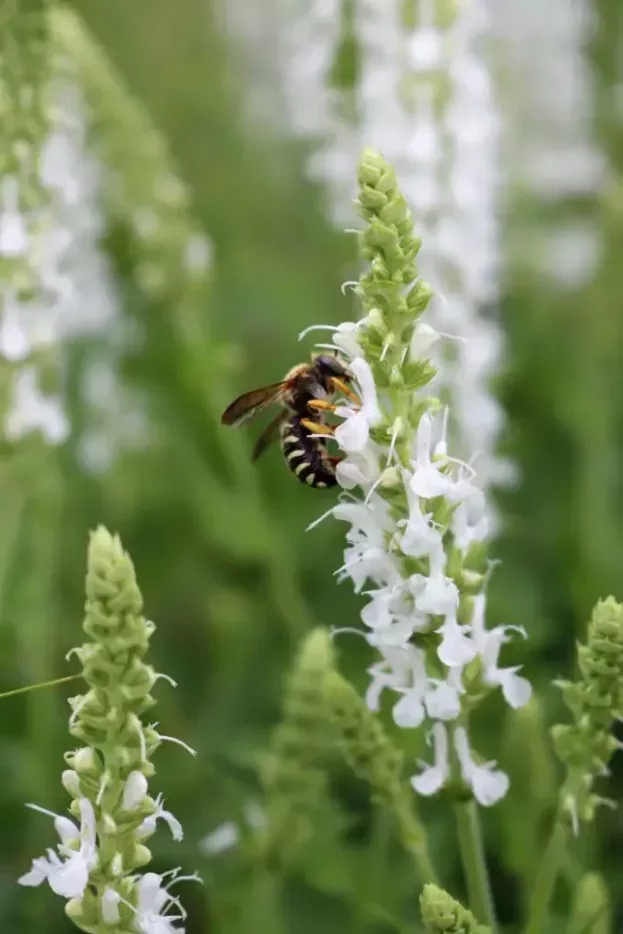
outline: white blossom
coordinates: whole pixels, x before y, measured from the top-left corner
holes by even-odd
[[[186,915],[178,900],[168,892],[167,886],[163,884],[163,877],[153,872],[148,872],[139,878],[136,888],[137,892],[137,902],[134,927],[141,934],[183,934],[183,928],[177,926],[176,922],[184,920]],[[177,913],[173,914],[168,913],[170,908],[177,909]]]
[[[156,831],[157,820],[161,819],[167,824],[174,840],[180,842],[183,838],[183,830],[180,822],[172,813],[164,808],[163,803],[163,797],[159,795],[155,803],[155,812],[144,819],[137,831],[137,835],[141,840],[150,836]]]
[[[476,800],[484,807],[492,806],[506,794],[509,784],[508,776],[496,768],[496,763],[492,762],[479,765],[474,760],[470,750],[466,729],[458,726],[454,730],[453,744],[460,767],[462,779],[471,789]],[[440,790],[451,774],[449,754],[448,729],[441,723],[436,723],[433,728],[434,762],[430,766],[425,764],[422,771],[411,779],[413,787],[421,795],[431,795]]]
[[[68,899],[82,897],[89,880],[89,874],[97,865],[95,816],[92,803],[87,798],[79,798],[80,820],[80,829],[69,819],[61,815],[57,815],[35,805],[28,805],[32,808],[53,817],[55,829],[61,841],[57,848],[58,853],[51,849],[47,849],[47,856],[34,859],[31,870],[19,878],[18,883],[25,886],[37,886],[47,880],[53,892]],[[80,848],[74,848],[77,842]]]

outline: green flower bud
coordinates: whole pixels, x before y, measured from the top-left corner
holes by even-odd
[[[584,875],[574,887],[574,894],[570,927],[567,934],[610,934],[612,929],[610,901],[608,889],[603,878],[599,873],[592,872]]]
[[[588,821],[592,820],[596,806],[604,800],[592,793],[593,781],[601,775],[607,774],[609,761],[619,744],[610,731],[613,723],[623,716],[623,607],[611,597],[596,604],[588,627],[587,644],[578,646],[578,663],[580,678],[574,682],[559,682],[565,703],[573,715],[573,724],[557,724],[551,729],[555,751],[567,768],[567,779],[561,792],[562,805],[576,827],[578,820]]]
[[[491,934],[490,928],[480,924],[473,915],[445,891],[434,884],[426,884],[420,897],[420,908],[422,920],[427,931],[431,934]]]

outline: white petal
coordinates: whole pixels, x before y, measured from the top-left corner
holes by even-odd
[[[63,816],[57,816],[54,820],[54,827],[63,845],[67,845],[70,841],[79,839],[80,831],[73,821]]]
[[[361,453],[352,453],[337,464],[336,471],[338,482],[344,489],[351,489],[358,485],[365,489],[369,488],[378,478],[380,474],[379,459],[376,446],[369,443]]]
[[[461,705],[459,691],[456,686],[443,681],[440,681],[433,687],[427,691],[425,698],[426,709],[430,718],[447,721],[456,719],[461,714]]]
[[[444,615],[453,613],[457,610],[459,597],[458,590],[454,582],[442,575],[427,578],[422,592],[416,597],[415,602],[416,607],[420,612],[435,615]]]
[[[419,630],[423,629],[427,623],[426,619],[420,620],[414,616],[410,618],[401,619],[384,628],[377,629],[370,633],[366,637],[369,645],[380,648],[386,647],[388,648],[405,646],[411,636],[415,631],[419,631],[417,626],[418,620],[421,624]]]
[[[413,557],[418,557],[432,553],[443,547],[440,532],[432,527],[428,519],[422,512],[419,498],[411,491],[409,481],[410,475],[406,473],[407,494],[409,502],[409,518],[406,524],[404,533],[400,541],[400,547],[403,554]]]
[[[424,413],[421,417],[416,431],[415,454],[416,465],[426,465],[430,463],[430,459],[432,439],[432,419],[428,413]]]
[[[357,486],[362,486],[366,484],[366,477],[359,465],[348,459],[344,459],[337,464],[336,469],[336,476],[339,484],[343,489],[350,490]]]
[[[434,752],[434,765],[427,767],[420,775],[411,777],[411,784],[416,791],[423,795],[432,795],[441,788],[448,777],[450,772],[448,754],[448,739],[446,729],[443,724],[437,722],[433,728]]]
[[[417,776],[411,777],[410,781],[415,791],[422,795],[427,796],[434,794],[441,789],[447,777],[447,770],[440,766],[429,766]]]
[[[513,709],[517,709],[525,705],[529,701],[532,694],[532,686],[528,680],[516,674],[516,668],[498,670],[497,679],[502,689],[503,694],[507,702]]]
[[[411,339],[409,352],[411,359],[419,360],[439,338],[439,333],[433,328],[425,322],[418,322],[415,328]]]
[[[363,450],[368,440],[369,434],[368,424],[365,414],[362,410],[348,415],[340,425],[335,429],[335,438],[340,447],[349,452],[358,452]],[[341,410],[337,410],[339,415]]]
[[[437,652],[439,658],[446,666],[463,666],[469,663],[477,654],[476,647],[472,641],[464,635],[454,616],[448,616],[445,623],[436,631],[442,634],[442,641],[439,646]]]
[[[139,915],[153,913],[157,915],[165,905],[168,899],[167,891],[162,887],[162,877],[156,873],[148,872],[141,876],[137,885],[137,908]]]
[[[135,770],[130,773],[125,783],[122,799],[122,810],[134,810],[140,806],[147,795],[148,789],[148,783],[146,778],[142,772]]]
[[[82,897],[88,882],[89,874],[85,860],[81,854],[73,853],[66,862],[49,873],[48,880],[50,887],[55,893],[68,899]]]
[[[43,857],[40,857],[33,860],[31,869],[25,874],[18,878],[18,884],[31,887],[37,886],[47,879],[50,873],[56,866]]]
[[[464,781],[471,786],[476,800],[483,806],[491,806],[501,799],[507,792],[509,785],[508,776],[503,772],[495,768],[495,763],[488,763],[481,765],[477,765],[472,757],[466,730],[462,727],[458,727],[455,732],[454,743]]]
[[[411,481],[411,488],[414,493],[421,498],[427,499],[447,495],[452,484],[450,479],[445,475],[439,472],[437,467],[432,465],[416,468]]]
[[[0,255],[11,257],[21,255],[25,252],[28,246],[28,239],[26,229],[23,218],[19,213],[5,212],[0,207]]]
[[[344,351],[349,357],[353,358],[361,354],[361,349],[359,345],[357,337],[358,329],[358,324],[354,322],[342,322],[336,329],[333,334],[333,342],[336,346]]]
[[[120,900],[120,894],[109,887],[107,887],[104,892],[101,899],[101,909],[102,919],[104,923],[109,925],[118,924],[120,920],[120,915],[118,907]]]
[[[472,772],[471,783],[476,800],[484,807],[492,806],[505,796],[509,787],[509,780],[508,775],[500,770],[491,768],[486,765],[475,767]]]
[[[413,689],[404,694],[404,696],[394,705],[392,713],[393,719],[397,726],[401,728],[416,728],[423,722],[425,714],[422,698],[423,690]]]
[[[375,594],[368,604],[364,606],[361,612],[361,616],[362,622],[370,628],[375,629],[384,628],[392,624],[393,617],[390,611],[390,604],[392,597],[391,591],[384,589]]]
[[[373,677],[366,691],[365,698],[365,702],[368,708],[373,712],[378,712],[380,709],[380,700],[383,690],[388,687],[394,686],[395,682],[395,678],[393,674],[382,670],[378,671],[373,670],[378,666],[372,666],[371,672]]]
[[[173,838],[177,843],[183,839],[183,829],[179,820],[168,810],[162,809],[157,816],[163,819],[170,829]]]
[[[362,410],[365,414],[366,421],[371,426],[377,425],[382,419],[382,415],[378,405],[376,386],[371,368],[365,359],[360,357],[353,360],[350,366],[351,370],[355,377],[361,391],[362,403]]]
[[[93,806],[87,798],[79,798],[79,805],[81,820],[80,828],[81,852],[87,859],[94,859],[96,854],[96,821]]]

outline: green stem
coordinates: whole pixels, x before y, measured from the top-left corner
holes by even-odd
[[[4,692],[0,692],[0,699],[2,699],[16,695],[29,692],[38,689],[57,685],[72,681],[82,677],[82,675],[72,675],[24,686]]]
[[[568,832],[568,826],[558,813],[549,840],[535,877],[534,886],[530,903],[528,921],[524,934],[540,934],[545,928],[547,913],[556,881],[560,871],[565,854]]]
[[[394,802],[393,808],[400,838],[405,848],[412,858],[418,878],[421,884],[430,883],[438,883],[438,876],[430,857],[426,830],[412,804],[402,798]]]
[[[497,925],[493,901],[490,888],[478,811],[476,801],[472,798],[466,801],[455,802],[455,811],[459,846],[466,882],[470,909],[481,923],[489,926],[492,934],[497,934]]]

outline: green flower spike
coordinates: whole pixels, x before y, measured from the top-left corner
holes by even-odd
[[[358,776],[371,785],[381,805],[385,807],[394,821],[403,844],[413,857],[421,881],[430,881],[436,878],[428,851],[426,833],[415,810],[415,803],[409,787],[403,781],[403,754],[390,740],[376,716],[372,713],[351,684],[336,671],[331,671],[326,678],[327,705],[337,743],[346,760]]]
[[[588,629],[587,644],[578,646],[578,659],[580,678],[574,682],[560,682],[565,702],[573,714],[574,722],[569,725],[556,725],[552,730],[556,753],[567,768],[567,778],[561,793],[561,805],[572,821],[575,832],[579,830],[579,821],[591,822],[598,804],[612,804],[592,792],[594,779],[608,774],[608,762],[620,745],[611,732],[613,722],[623,718],[623,607],[610,597],[596,605]]]
[[[608,934],[612,931],[610,901],[607,887],[603,877],[598,873],[592,872],[584,875],[575,887],[571,923],[568,934]]]
[[[324,629],[314,629],[304,640],[286,686],[282,721],[275,731],[269,756],[264,764],[262,780],[266,796],[266,826],[261,837],[262,852],[266,859],[278,858],[280,862],[286,862],[296,854],[312,832],[312,818],[316,804],[327,796],[326,775],[322,760],[326,759],[328,747],[326,695],[325,681],[334,664],[333,650],[329,634]]]
[[[586,645],[578,645],[579,680],[559,682],[565,702],[573,715],[573,724],[557,725],[552,728],[555,751],[566,767],[567,776],[560,791],[558,814],[536,876],[532,893],[526,934],[540,934],[545,928],[548,909],[556,881],[566,855],[570,828],[577,834],[581,823],[592,821],[598,804],[614,804],[593,792],[594,779],[608,774],[609,760],[620,744],[611,733],[612,724],[623,717],[623,607],[611,597],[596,604],[589,625]]]
[[[149,796],[147,779],[154,774],[153,755],[164,737],[140,718],[155,702],[150,692],[159,676],[144,660],[155,626],[142,616],[142,600],[131,561],[118,539],[101,526],[91,537],[88,555],[84,630],[90,640],[71,652],[80,658],[88,693],[71,698],[70,732],[83,745],[65,756],[69,768],[63,772],[62,783],[72,798],[70,813],[81,822],[79,828],[68,818],[30,804],[34,809],[51,815],[61,842],[56,853],[34,860],[32,869],[19,880],[22,885],[35,886],[47,880],[53,891],[67,899],[66,912],[79,929],[96,934],[118,934],[135,928],[148,934],[165,929],[166,923],[185,916],[182,908],[166,887],[181,878],[174,872],[164,887],[163,878],[152,872],[137,874],[152,858],[146,842],[155,831],[158,818],[166,821],[176,841],[182,838],[182,826],[163,806],[162,799]]]
[[[490,928],[479,924],[474,915],[454,899],[446,892],[433,884],[426,884],[420,898],[420,907],[422,919],[426,929],[431,934],[490,934]]]

